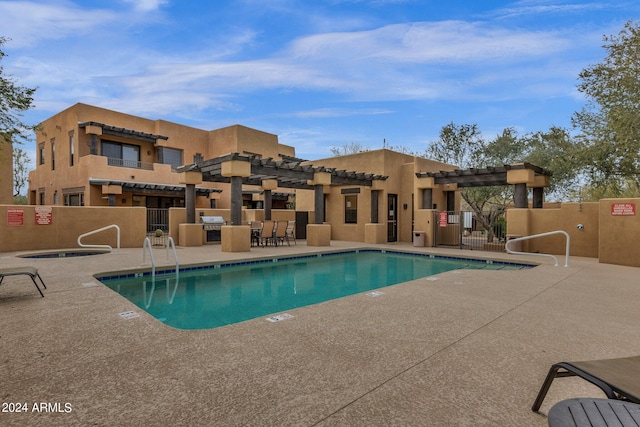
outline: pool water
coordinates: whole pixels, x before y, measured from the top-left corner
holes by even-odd
[[[263,316],[400,283],[456,269],[519,269],[532,267],[531,265],[463,259],[433,257],[428,255],[374,250],[354,251],[312,255],[220,265],[169,273],[157,274],[154,281],[148,273],[114,277],[98,277],[104,284],[167,325],[181,329],[207,329],[235,323]]]

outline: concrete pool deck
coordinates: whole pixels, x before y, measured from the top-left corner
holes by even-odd
[[[27,277],[8,277],[0,287],[0,389],[2,410],[14,403],[27,404],[26,413],[0,412],[1,426],[68,425],[365,426],[547,426],[546,414],[553,403],[571,397],[605,397],[598,389],[578,379],[561,378],[554,382],[539,415],[530,408],[551,364],[563,360],[583,360],[640,355],[640,269],[599,263],[597,259],[571,257],[570,267],[554,267],[548,258],[432,248],[416,248],[404,243],[374,247],[425,251],[436,254],[540,262],[535,269],[516,271],[459,270],[380,289],[384,293],[376,297],[360,294],[288,311],[294,318],[274,323],[261,318],[210,330],[182,331],[165,326],[95,280],[96,273],[141,267],[142,249],[124,249],[119,253],[60,259],[23,259],[12,253],[0,253],[0,268],[27,265],[37,266],[48,288],[43,299]],[[180,265],[213,261],[374,246],[333,240],[328,248],[307,247],[303,241],[292,247],[252,248],[251,253],[221,253],[219,245],[177,249]],[[154,249],[156,263],[168,266],[164,249]],[[140,317],[125,319],[119,313],[135,311]]]

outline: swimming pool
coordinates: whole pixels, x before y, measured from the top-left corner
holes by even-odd
[[[533,267],[527,264],[446,257],[439,257],[432,255],[367,249],[248,261],[181,269],[177,276],[174,271],[157,272],[154,281],[149,272],[120,275],[97,277],[104,284],[167,325],[180,329],[205,329],[218,327],[354,294],[368,291],[456,269],[520,269]]]

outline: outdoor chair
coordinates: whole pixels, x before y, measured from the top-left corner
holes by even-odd
[[[249,223],[251,235],[251,246],[258,245],[260,244],[260,240],[262,227],[262,222],[258,221],[250,221]]]
[[[597,386],[605,393],[608,398],[640,403],[640,356],[632,356],[632,357],[575,362],[562,362],[552,365],[532,407],[532,411],[538,411],[555,377],[564,377],[577,376]]]
[[[46,289],[46,286],[43,281],[36,268],[29,266],[22,267],[4,268],[0,269],[0,286],[6,276],[25,275],[29,276],[38,290],[41,296],[44,297],[44,295],[37,282],[36,283],[36,278],[39,279],[44,289]]]
[[[628,426],[637,427],[640,423],[640,405],[629,402],[617,400],[592,398],[576,398],[561,401],[552,406],[548,414],[548,423],[549,427],[579,427],[583,426],[587,427],[600,426],[605,427],[609,426],[624,427]]]
[[[289,241],[292,241],[297,245],[295,234],[295,221],[288,221],[286,229],[285,236],[286,239],[288,244],[290,245]]]
[[[286,238],[287,221],[283,220],[278,220],[276,223],[276,227],[274,235],[275,239],[276,247],[278,242],[281,242],[283,245]],[[288,245],[290,245],[288,241],[287,240]]]
[[[259,238],[259,242],[261,246],[265,246],[270,243],[275,243],[274,236],[275,225],[275,221],[271,220],[265,220],[262,224],[262,229],[261,227]]]

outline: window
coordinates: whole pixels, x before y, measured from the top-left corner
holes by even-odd
[[[45,205],[45,193],[42,189],[40,192],[39,190],[39,205]]]
[[[177,168],[183,164],[182,157],[182,150],[166,147],[158,147],[158,157],[159,163],[171,165],[173,169]]]
[[[196,163],[203,162],[204,160],[204,158],[202,154],[200,153],[196,153],[193,160],[195,164]]]
[[[64,205],[67,206],[84,206],[84,193],[71,193],[67,194],[64,194]]]
[[[110,141],[103,140],[101,145],[102,151],[102,155],[109,158],[108,164],[112,166],[119,166],[135,168],[140,168],[140,148],[139,146]]]
[[[40,165],[44,165],[45,163],[45,145],[44,143],[40,143],[38,147],[38,153],[39,163]]]
[[[51,164],[52,170],[55,170],[55,138],[53,138],[50,140],[51,144]]]
[[[357,195],[345,195],[345,223],[349,224],[353,224],[357,223]]]
[[[70,162],[70,166],[74,166],[74,161],[75,163],[74,156],[75,152],[74,143],[74,132],[70,130],[69,135],[69,150]]]
[[[56,205],[58,204],[58,192],[56,191],[54,191],[53,200],[53,204]]]

